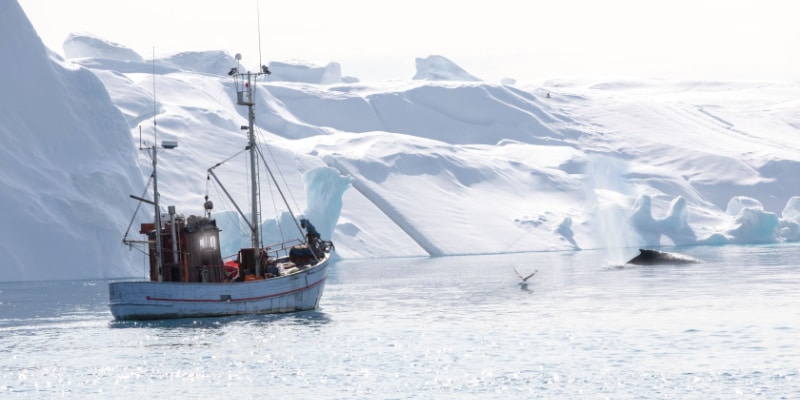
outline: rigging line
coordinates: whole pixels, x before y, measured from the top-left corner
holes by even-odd
[[[262,162],[270,174],[271,179],[282,198],[283,202],[288,210],[293,221],[301,236],[303,236],[303,232],[298,224],[297,217],[293,211],[283,192],[281,191],[281,187],[275,178],[269,165],[265,159],[260,145],[257,149],[261,158]],[[263,146],[266,147],[271,157],[273,164],[277,170],[283,183],[283,187],[287,188],[290,197],[296,209],[299,210],[300,208],[289,186],[277,160],[271,146],[269,146],[268,141],[263,137],[263,133],[260,129],[258,132],[262,139]],[[283,229],[283,226],[279,224],[279,229],[281,234],[281,238],[285,241],[286,235]],[[275,213],[277,216],[277,207],[272,194],[272,196],[275,207]]]
[[[133,248],[135,249],[135,250],[143,255],[148,255],[148,253],[144,250],[143,246],[138,246]],[[144,257],[143,259],[143,263],[145,261]]]
[[[270,168],[265,159],[262,152],[260,151],[260,147],[256,147],[258,153],[266,169],[269,174],[271,179],[275,184],[276,188],[278,192],[281,196],[299,232],[302,234],[302,230],[298,222],[295,214],[287,200],[286,197],[277,182],[271,168]]]
[[[275,195],[273,189],[273,184],[269,184],[268,189],[270,193],[269,197],[272,202],[273,206],[273,215],[277,216],[279,215],[277,202],[275,200]],[[277,227],[280,232],[280,236],[282,240],[285,240],[286,235],[280,222],[280,218],[276,218],[276,223]],[[260,166],[257,170],[259,174],[259,212],[262,212],[263,207],[262,204],[263,203],[261,194],[260,175]],[[254,128],[254,132],[259,135],[258,139],[261,139],[260,142],[265,143],[265,141],[260,129],[256,126]],[[259,154],[260,157],[263,161],[263,157],[261,154],[261,145],[258,144],[259,141],[257,139],[255,148]],[[264,166],[269,170],[268,166],[264,161]],[[261,234],[262,241],[263,241],[264,235],[262,231]]]
[[[152,166],[152,155],[149,151],[144,153],[146,157],[146,160],[148,160],[148,166]],[[142,164],[141,156],[137,156],[137,162],[139,166],[139,168],[143,170],[146,169]],[[148,143],[145,141],[144,143],[140,142],[140,145],[138,150],[144,150],[145,148],[144,144]],[[139,127],[141,133],[141,124]],[[152,178],[152,174],[151,172],[151,176]]]
[[[213,197],[217,203],[216,208],[223,210],[226,212],[235,209],[235,207],[231,202],[231,201],[221,190],[219,185],[214,182],[207,184],[207,187],[213,188],[215,192],[215,197]],[[247,231],[248,233],[250,229],[244,230],[239,217],[238,214],[235,219],[236,223],[235,229],[235,233],[243,237]],[[238,256],[235,254],[233,255],[225,256],[224,259]],[[215,218],[217,218],[217,214],[221,214],[221,212],[215,212]],[[210,194],[210,189],[207,189],[207,194]]]
[[[221,208],[227,211],[230,211],[236,208],[232,204],[229,198],[222,193],[218,185],[212,185],[215,192],[216,198],[222,203],[220,208]],[[238,215],[236,217],[237,226],[237,230],[240,236],[244,233]]]
[[[246,146],[245,148],[227,158],[222,161],[219,162],[208,169],[209,171],[215,169],[223,164],[240,155],[247,150]]]
[[[286,241],[286,235],[283,228],[283,224],[281,224],[278,203],[276,200],[276,196],[275,191],[272,184],[268,184],[267,187],[269,191],[269,198],[272,203],[273,207],[272,211],[274,216],[276,216],[275,221],[280,234],[281,241]],[[260,154],[260,147],[259,152]]]
[[[289,188],[286,178],[283,174],[279,164],[272,150],[271,146],[269,146],[267,140],[263,136],[262,132],[259,129],[258,133],[262,136],[262,142],[267,149],[270,155],[271,159],[273,163],[276,167],[277,171],[280,176],[283,183],[284,187]],[[290,196],[293,204],[294,204],[295,208],[299,210],[299,206],[296,200],[293,195],[293,191],[289,190],[289,198]],[[261,153],[261,150],[259,146],[259,153]],[[266,160],[263,164],[267,165]],[[275,181],[276,186],[278,181]],[[283,202],[286,202],[285,198]],[[263,161],[263,154],[262,159]]]
[[[131,228],[133,223],[140,208],[142,203],[143,202],[139,201],[130,221],[123,239],[123,242],[126,241]],[[152,182],[152,175],[151,175],[141,196],[143,198],[149,189],[150,185]]]
[[[230,209],[230,203],[228,197],[223,194],[220,190],[219,186],[215,184],[209,184],[215,191],[215,197],[214,197],[219,204],[216,208],[220,208],[226,210],[226,211]],[[207,193],[209,192],[207,189]],[[238,222],[238,217],[237,220]]]
[[[208,201],[210,199],[209,194],[209,190],[211,182],[210,172],[209,174],[207,171],[207,175],[205,187],[205,199]]]

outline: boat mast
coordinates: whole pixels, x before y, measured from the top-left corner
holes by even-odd
[[[139,150],[144,150],[151,151],[152,165],[153,169],[151,175],[153,183],[153,200],[151,201],[146,198],[130,195],[131,198],[150,204],[154,206],[155,244],[154,254],[150,252],[151,258],[155,255],[157,274],[157,279],[159,282],[163,281],[163,258],[162,260],[163,246],[161,232],[162,228],[161,211],[159,202],[160,198],[158,190],[157,161],[158,136],[156,119],[157,109],[155,98],[156,89],[155,84],[155,54],[154,52],[153,63],[153,103],[154,107],[153,112],[153,126],[154,142],[152,146],[148,147],[144,147],[141,142],[141,125],[140,128],[140,145]],[[170,212],[172,219],[173,261],[178,263],[177,248],[175,240],[174,213],[171,205]],[[165,149],[174,149],[178,145],[177,141],[171,141],[164,140],[161,146]],[[127,231],[122,243],[131,244],[138,241],[132,241],[127,239]],[[143,243],[150,243],[149,239]],[[128,228],[130,231],[130,224]]]
[[[262,66],[260,72],[252,72],[240,73],[239,68],[240,54],[236,54],[237,66],[230,70],[229,75],[235,79],[237,94],[237,104],[247,106],[248,108],[248,126],[241,129],[248,129],[248,148],[250,155],[251,197],[251,243],[255,253],[255,273],[258,277],[262,275],[262,269],[259,251],[261,249],[260,234],[259,189],[257,175],[257,164],[256,143],[254,130],[255,110],[255,90],[254,85],[259,75],[270,74],[269,70],[266,66]]]
[[[163,264],[162,255],[163,247],[161,235],[161,226],[162,228],[159,200],[157,173],[157,150],[158,136],[156,118],[156,90],[155,67],[155,49],[153,48],[153,98],[153,126],[154,140],[152,148],[153,182],[153,193],[154,217],[156,237],[156,242],[157,278],[159,282],[163,281],[163,272],[162,274]]]
[[[247,90],[248,122],[248,146],[250,154],[251,197],[251,232],[252,246],[256,251],[255,255],[256,259],[255,268],[256,276],[261,276],[261,267],[259,254],[260,244],[260,222],[258,192],[258,185],[256,173],[257,162],[256,153],[256,145],[254,131],[254,121],[255,117],[252,81],[254,74],[247,72],[247,82],[245,86]]]
[[[156,237],[156,243],[155,253],[157,265],[158,281],[163,281],[163,259],[162,261],[163,246],[161,234],[162,226],[161,211],[159,202],[160,198],[158,190],[157,165],[157,145],[153,143],[152,150],[152,160],[153,170],[152,174],[153,180],[153,193],[154,217]],[[170,141],[164,140],[160,146],[165,149],[173,149],[177,147],[177,141]],[[176,252],[174,233],[173,236],[173,251]],[[172,257],[177,262],[176,254]],[[172,220],[174,231],[174,219],[173,222]]]
[[[162,266],[163,268],[162,253],[162,246],[161,229],[162,225],[161,220],[161,215],[159,201],[157,171],[157,145],[154,143],[152,147],[152,160],[153,170],[152,174],[153,178],[153,193],[154,195],[153,200],[155,215],[154,221],[155,223],[156,241],[155,258],[156,256],[158,280],[159,282],[163,281]]]

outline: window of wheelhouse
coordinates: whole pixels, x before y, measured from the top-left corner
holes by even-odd
[[[217,250],[217,241],[216,236],[211,233],[200,234],[198,240],[199,247],[203,250]]]

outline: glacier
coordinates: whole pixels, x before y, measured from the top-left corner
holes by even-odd
[[[329,233],[340,258],[424,257],[475,254],[606,249],[609,263],[619,263],[637,253],[639,247],[779,243],[800,241],[800,192],[796,185],[800,171],[796,137],[800,132],[800,86],[797,82],[656,80],[632,77],[555,77],[533,82],[506,79],[498,83],[481,81],[442,55],[416,58],[417,73],[405,81],[367,82],[342,74],[347,68],[334,61],[322,66],[283,60],[268,63],[273,74],[257,84],[256,128],[296,199],[298,211],[309,213],[332,206],[341,208],[338,220],[316,223]],[[0,3],[0,51],[7,55],[0,64],[3,91],[0,95],[0,162],[2,166],[0,256],[5,258],[2,281],[45,279],[97,279],[141,276],[142,256],[120,243],[137,204],[128,195],[141,195],[150,172],[148,155],[136,149],[155,140],[177,140],[179,147],[159,155],[159,186],[163,205],[174,205],[183,212],[201,214],[206,194],[216,202],[218,221],[229,221],[233,209],[207,186],[207,169],[247,145],[240,126],[246,122],[246,110],[235,106],[234,83],[226,74],[236,60],[225,51],[188,51],[149,61],[126,46],[87,34],[73,34],[64,40],[64,58],[46,48],[16,1]],[[235,222],[223,222],[223,242],[234,248],[243,238]],[[222,180],[237,181],[231,192],[244,190],[246,183],[236,167],[217,170]],[[339,201],[321,195],[321,185],[329,185],[341,194],[341,204],[318,204]],[[276,209],[274,218],[265,214],[265,226],[284,217],[285,210]]]

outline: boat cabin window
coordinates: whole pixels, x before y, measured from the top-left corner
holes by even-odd
[[[199,238],[199,245],[201,249],[207,250],[211,249],[215,249],[217,248],[216,237],[212,235],[201,235]]]

